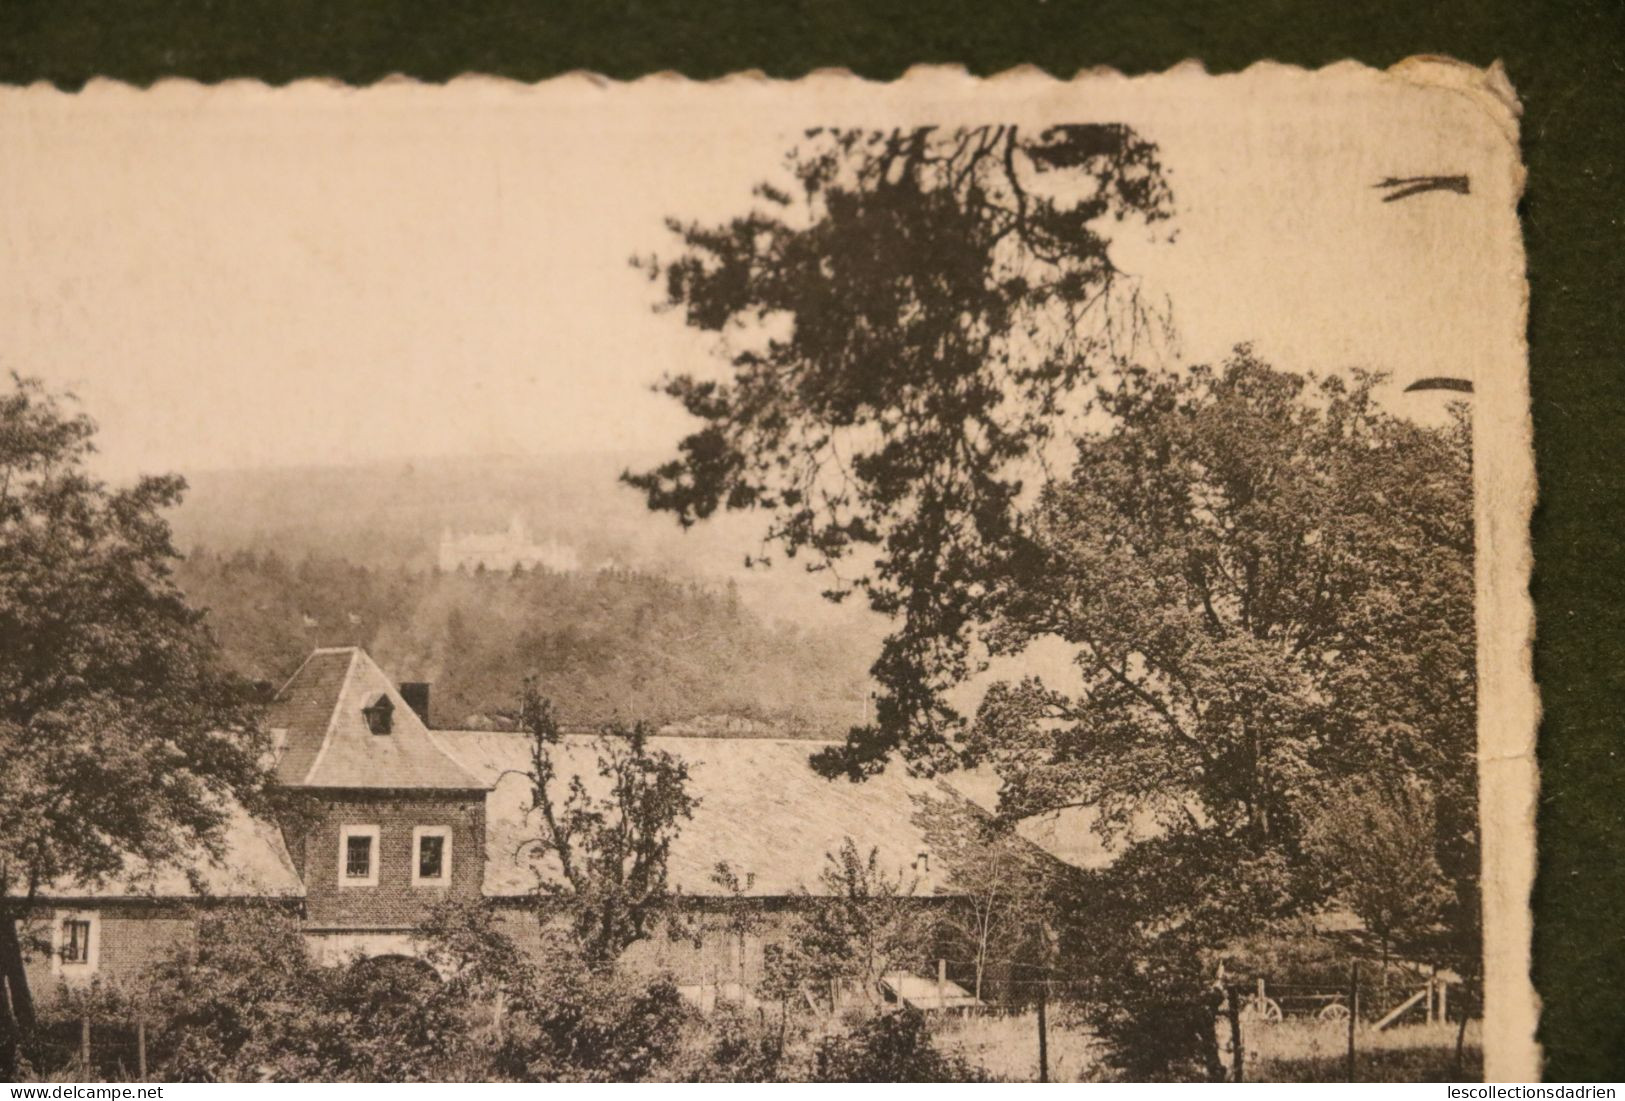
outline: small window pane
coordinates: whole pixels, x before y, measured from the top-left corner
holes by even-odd
[[[83,963],[88,961],[89,955],[90,921],[73,919],[64,922],[62,956],[64,963]]]
[[[420,879],[438,879],[444,876],[444,837],[437,835],[428,835],[420,838],[418,875]]]
[[[350,878],[368,878],[371,870],[371,850],[372,838],[368,836],[349,836],[346,843],[346,876]]]

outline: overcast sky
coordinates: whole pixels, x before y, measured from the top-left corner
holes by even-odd
[[[0,366],[74,388],[100,423],[108,473],[362,461],[428,455],[668,448],[685,426],[672,404],[646,389],[664,371],[707,366],[708,346],[673,316],[652,313],[655,291],[628,258],[669,249],[664,217],[717,219],[746,208],[752,183],[772,173],[803,127],[831,123],[1123,121],[1160,145],[1175,194],[1177,239],[1123,228],[1117,260],[1171,300],[1185,358],[1209,361],[1244,339],[1278,365],[1296,369],[1382,368],[1404,382],[1435,373],[1470,377],[1506,347],[1507,330],[1483,319],[1513,313],[1504,260],[1512,181],[1503,133],[1472,98],[1352,69],[1333,79],[1274,70],[1215,80],[1194,71],[1135,83],[1109,77],[1069,86],[1040,81],[981,88],[944,76],[925,95],[830,79],[812,91],[768,83],[595,85],[580,78],[535,89],[485,80],[429,89],[399,83],[367,90],[169,84],[149,93],[103,84],[75,97],[42,88],[0,92]],[[1434,193],[1386,204],[1372,185],[1385,175],[1470,174],[1472,194]]]

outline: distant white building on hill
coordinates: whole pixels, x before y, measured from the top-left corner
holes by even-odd
[[[515,513],[506,531],[483,533],[454,533],[448,528],[443,531],[439,546],[438,563],[441,571],[454,572],[460,569],[512,570],[516,567],[531,569],[538,567],[560,572],[572,572],[581,569],[581,558],[575,549],[554,539],[539,543],[533,541],[523,520]]]

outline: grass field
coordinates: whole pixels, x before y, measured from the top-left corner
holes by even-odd
[[[1452,1023],[1422,1024],[1397,1027],[1378,1033],[1363,1025],[1356,1032],[1355,1081],[1428,1082],[1482,1081],[1483,1071],[1479,1021],[1469,1022],[1460,1069],[1456,1063],[1456,1025]],[[1311,1020],[1292,1019],[1254,1029],[1248,1045],[1247,1077],[1259,1081],[1325,1082],[1347,1081],[1347,1033],[1345,1024],[1327,1024]]]
[[[951,1018],[936,1023],[932,1037],[943,1051],[956,1053],[986,1070],[996,1080],[1038,1082],[1039,1060],[1036,1012]],[[1087,1032],[1070,1024],[1063,1013],[1052,1012],[1048,1024],[1048,1057],[1050,1081],[1071,1082],[1092,1080],[1100,1075],[1099,1043]]]
[[[1469,1022],[1460,1071],[1455,1064],[1456,1025],[1448,1024],[1402,1026],[1378,1033],[1363,1025],[1356,1033],[1356,1080],[1404,1082],[1482,1081],[1482,1057],[1479,1022]],[[1246,1044],[1246,1078],[1253,1081],[1312,1082],[1346,1081],[1347,1025],[1290,1019],[1254,1029]],[[933,1035],[941,1050],[959,1054],[1001,1081],[1038,1081],[1038,1049],[1036,1013],[943,1019],[935,1024]],[[1102,1064],[1100,1043],[1062,1011],[1052,1011],[1047,1032],[1050,1080],[1060,1082],[1099,1080],[1111,1074]]]

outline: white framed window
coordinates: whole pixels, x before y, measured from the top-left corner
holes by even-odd
[[[345,825],[340,828],[338,860],[338,886],[343,887],[376,886],[378,882],[379,862],[379,825]]]
[[[99,914],[93,911],[57,911],[52,918],[52,974],[67,978],[91,975],[98,969],[101,935]]]
[[[412,882],[414,886],[445,886],[450,885],[452,853],[452,839],[450,826],[415,826],[413,834]]]

